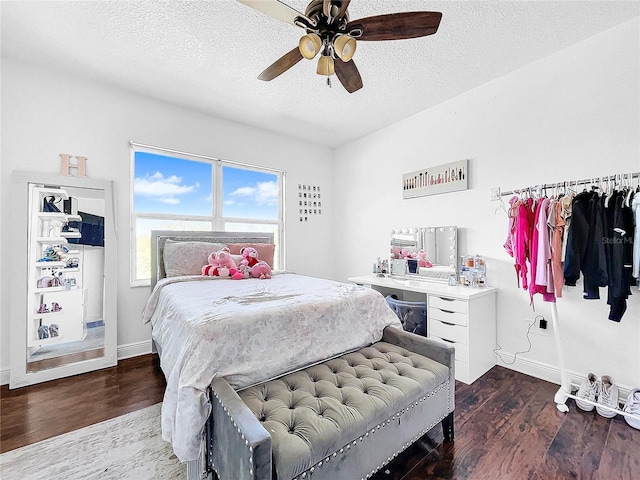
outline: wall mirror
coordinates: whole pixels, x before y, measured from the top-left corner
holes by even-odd
[[[77,177],[27,172],[14,172],[12,178],[14,206],[12,224],[15,233],[12,248],[11,266],[12,276],[10,389],[111,366],[117,364],[116,275],[116,244],[112,182]]]
[[[447,282],[450,275],[457,273],[457,226],[430,226],[399,229],[393,229],[390,236],[391,254],[392,259],[404,259],[406,266],[403,273],[408,277],[427,280]],[[394,276],[399,275],[400,269],[396,268]]]

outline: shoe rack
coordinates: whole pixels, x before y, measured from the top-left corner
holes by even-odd
[[[624,417],[631,419],[636,423],[640,423],[640,416],[629,413],[624,411],[620,408],[613,408],[587,399],[581,398],[571,393],[572,389],[571,382],[565,368],[564,360],[564,356],[560,332],[558,312],[556,302],[550,304],[551,308],[553,329],[559,363],[561,385],[554,397],[554,401],[558,410],[565,413],[569,412],[569,408],[565,402],[570,398],[578,400],[584,404],[592,405],[601,409],[613,412]]]
[[[28,269],[27,346],[30,354],[42,346],[73,341],[82,340],[86,333],[83,316],[84,310],[84,297],[82,285],[82,249],[68,242],[68,238],[80,238],[80,233],[75,230],[65,232],[63,228],[69,221],[81,221],[81,216],[64,213],[63,201],[69,199],[67,192],[59,188],[50,188],[30,185],[29,204],[30,219],[28,237]],[[56,205],[60,211],[56,212],[42,211],[45,197],[55,197],[58,201]]]

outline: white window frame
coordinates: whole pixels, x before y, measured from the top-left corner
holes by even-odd
[[[226,222],[250,224],[269,224],[277,226],[276,254],[277,260],[276,268],[285,269],[286,262],[284,245],[285,221],[285,172],[280,170],[226,160],[154,146],[142,144],[130,141],[130,244],[129,248],[130,266],[130,287],[150,286],[150,279],[136,279],[137,266],[136,239],[137,239],[136,220],[145,218],[154,219],[205,221],[211,221],[213,231],[225,231]],[[169,156],[191,161],[212,163],[212,216],[204,216],[198,215],[188,216],[171,214],[137,213],[134,210],[135,157],[137,152],[145,152],[158,155]],[[222,169],[226,166],[257,171],[276,175],[278,182],[278,216],[276,220],[253,219],[229,217],[223,217],[222,186]]]

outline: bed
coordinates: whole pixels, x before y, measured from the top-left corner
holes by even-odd
[[[240,280],[198,275],[196,269],[203,260],[205,252],[219,249],[221,245],[253,245],[267,252],[274,239],[270,234],[216,232],[195,232],[153,231],[152,236],[152,290],[143,313],[143,320],[152,325],[152,337],[167,383],[162,409],[162,437],[171,444],[177,457],[189,466],[189,479],[202,478],[205,435],[205,426],[222,402],[220,392],[226,402],[236,403],[236,392],[250,392],[252,388],[261,388],[283,375],[314,367],[370,347],[385,336],[394,339],[395,331],[405,334],[399,321],[379,292],[361,286],[274,270],[270,279],[249,278]],[[232,436],[237,428],[241,444],[250,443],[227,407],[223,406],[224,417],[233,419],[229,429],[213,434],[213,427],[222,428],[226,420],[219,418],[208,430],[207,451],[215,443],[220,458],[231,454],[224,449],[234,443]],[[439,421],[453,411],[453,356],[450,347],[442,347],[449,366],[434,375],[434,389],[446,394],[445,407],[433,417]],[[233,462],[232,473],[219,468],[230,478],[259,478],[253,457],[243,471],[239,461]],[[268,472],[264,478],[271,478],[271,457],[261,469]],[[240,418],[248,416],[243,406],[239,412]],[[400,356],[412,354],[401,346]],[[307,462],[317,462],[311,456]]]

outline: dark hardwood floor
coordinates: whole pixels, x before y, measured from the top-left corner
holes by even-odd
[[[471,385],[456,383],[455,442],[443,443],[442,429],[437,427],[372,478],[378,480],[471,479],[529,479],[536,480],[577,479],[628,480],[640,478],[640,431],[629,427],[621,416],[608,420],[592,412],[581,412],[570,399],[568,415],[558,412],[552,400],[558,386],[497,366]],[[7,451],[161,402],[165,384],[155,356],[149,355],[121,361],[117,367],[16,390],[1,389],[0,436],[0,451]]]
[[[120,361],[117,366],[93,372],[12,390],[5,385],[0,388],[0,453],[71,431],[153,405],[162,401],[166,383],[158,364],[157,356],[146,355]]]

